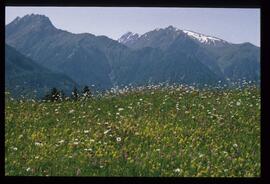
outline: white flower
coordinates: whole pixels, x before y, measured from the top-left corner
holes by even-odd
[[[79,144],[79,142],[75,142],[72,144],[77,145]]]
[[[40,142],[35,142],[35,145],[37,146],[41,146],[44,145]]]
[[[87,148],[83,149],[86,151],[92,151],[92,149],[90,147],[89,149]]]
[[[180,170],[179,168],[178,168],[174,170],[174,172],[178,172],[179,174]]]
[[[63,141],[65,140],[61,140],[57,143],[61,143],[60,144],[65,142]]]
[[[30,171],[31,168],[29,166],[26,170],[27,172]]]
[[[199,158],[201,158],[205,155],[203,154],[201,154],[200,153]]]
[[[111,132],[111,129],[107,129],[109,130],[104,131],[104,134],[107,134],[110,130]]]
[[[121,141],[121,137],[117,137],[116,139],[118,143],[119,142]]]
[[[123,108],[118,108],[118,111],[123,111],[125,109]]]
[[[89,133],[89,130],[84,130],[84,133]]]
[[[69,111],[69,114],[74,113],[76,111],[72,109]]]
[[[13,150],[16,151],[19,149],[17,147],[13,147]]]
[[[238,147],[238,145],[237,144],[233,144],[233,147]]]
[[[238,106],[242,105],[240,104],[242,103],[238,101],[236,104]]]

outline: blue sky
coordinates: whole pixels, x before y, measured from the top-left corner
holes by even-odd
[[[193,31],[217,37],[233,43],[237,43],[250,42],[260,47],[260,9],[248,9],[226,8],[157,8],[111,7],[6,7],[6,24],[8,24],[18,16],[22,17],[24,15],[33,13],[38,14],[42,14],[48,16],[54,25],[58,28],[74,33],[83,33],[87,32],[97,35],[105,35],[113,39],[117,39],[122,35],[128,31],[130,31],[141,34],[157,28],[164,28],[170,25],[172,25],[180,29],[192,30]]]

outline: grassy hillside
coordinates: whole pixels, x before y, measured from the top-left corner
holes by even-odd
[[[260,90],[255,87],[251,87],[222,90],[197,90],[192,88],[176,87],[167,87],[152,89],[139,89],[119,94],[109,94],[87,100],[55,102],[38,102],[32,101],[18,102],[10,99],[6,95],[5,112],[5,175],[72,176],[219,176],[224,177],[245,176],[260,177]]]

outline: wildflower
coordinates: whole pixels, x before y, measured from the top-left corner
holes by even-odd
[[[64,140],[60,140],[61,141],[57,142],[61,144],[64,143]]]
[[[31,168],[29,167],[25,170],[28,172],[29,172]]]
[[[122,138],[118,137],[116,138],[117,142],[120,142],[122,140],[120,139]]]
[[[69,114],[74,113],[76,111],[72,109],[69,111]]]
[[[84,130],[84,133],[87,133],[85,134],[89,133],[89,130]]]
[[[107,134],[110,130],[111,132],[111,129],[107,129],[109,130],[104,131],[104,134]]]
[[[123,108],[118,108],[118,111],[123,111],[125,109]]]
[[[237,144],[233,144],[233,148],[234,146],[235,148],[239,146]]]
[[[44,145],[40,142],[35,142],[35,145],[37,146],[41,146]]]
[[[19,149],[17,147],[13,147],[13,150],[16,151]]]
[[[92,151],[92,149],[90,148],[86,148],[83,150],[88,151]]]
[[[178,168],[173,171],[179,173],[180,171],[180,169]]]
[[[239,101],[235,104],[238,106],[242,105],[241,104],[241,102]]]
[[[76,141],[72,144],[77,145],[80,143]]]
[[[201,154],[200,153],[199,158],[201,158],[205,155],[203,154]]]

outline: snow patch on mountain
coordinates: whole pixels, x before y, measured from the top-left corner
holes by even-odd
[[[141,36],[137,33],[128,32],[122,36],[117,40],[119,43],[123,43],[124,44],[128,42],[131,42],[135,40]]]
[[[216,42],[225,42],[225,41],[215,37],[205,35],[191,31],[185,30],[183,30],[184,34],[185,32],[186,34],[194,39],[195,39],[202,43],[209,44],[216,44]]]
[[[221,39],[211,36],[206,35],[192,31],[179,29],[173,26],[169,26],[165,28],[157,28],[153,30],[148,32],[141,35],[132,32],[128,32],[123,35],[117,40],[119,43],[126,44],[130,44],[134,43],[139,40],[149,40],[149,35],[150,35],[154,32],[165,31],[170,34],[173,34],[174,39],[175,38],[182,34],[185,34],[191,38],[201,43],[209,45],[215,45],[221,43],[227,43],[227,42]]]

